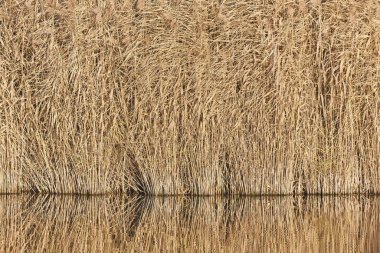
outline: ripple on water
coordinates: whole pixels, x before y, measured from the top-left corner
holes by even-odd
[[[171,252],[344,252],[379,252],[380,199],[363,197],[295,197],[253,197],[227,198],[205,197],[201,198],[169,197],[163,198],[95,197],[31,195],[0,196],[0,221],[2,225],[0,232],[0,252],[7,252]]]

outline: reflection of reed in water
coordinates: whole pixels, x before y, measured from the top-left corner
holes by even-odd
[[[282,198],[194,198],[139,198],[105,197],[45,196],[17,196],[13,197],[0,197],[0,221],[2,225],[0,232],[0,252],[130,252],[156,251],[165,252],[192,252],[196,250],[200,252],[364,252],[375,252],[379,250],[378,233],[380,223],[379,200],[359,197],[295,198],[288,197]]]

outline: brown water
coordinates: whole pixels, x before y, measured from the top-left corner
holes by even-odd
[[[0,196],[0,252],[303,252],[380,252],[380,199],[363,197],[303,197],[221,198],[208,197],[198,198],[170,197],[162,198],[92,197],[62,196],[42,196]]]

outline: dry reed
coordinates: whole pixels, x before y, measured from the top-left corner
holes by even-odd
[[[373,0],[333,0],[329,1],[285,0],[158,1],[32,0],[21,1],[3,0],[0,4],[0,192],[16,192],[27,191],[65,193],[83,193],[136,192],[152,194],[225,194],[380,193],[380,2]]]

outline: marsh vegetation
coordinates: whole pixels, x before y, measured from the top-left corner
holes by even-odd
[[[134,192],[148,194],[242,194],[379,193],[380,139],[380,10],[378,1],[333,0],[329,1],[285,0],[161,1],[104,1],[86,0],[72,1],[0,0],[0,192],[89,193]]]

